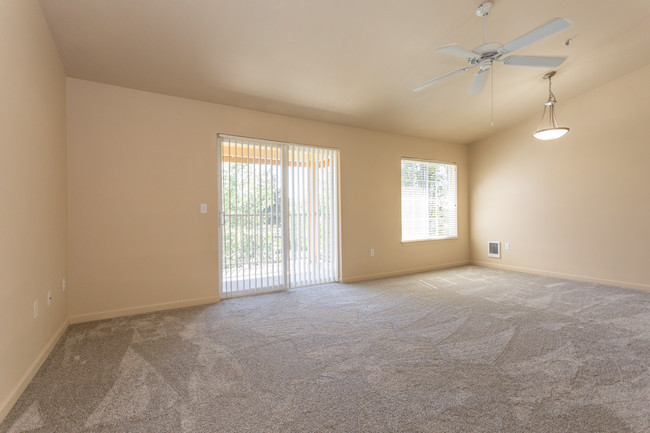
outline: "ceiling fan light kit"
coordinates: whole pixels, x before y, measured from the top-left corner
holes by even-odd
[[[536,132],[531,135],[540,140],[551,140],[559,138],[569,132],[569,128],[558,126],[555,115],[555,105],[557,102],[556,98],[552,91],[551,84],[551,79],[556,73],[556,71],[551,71],[543,76],[543,79],[547,79],[549,83],[549,95],[548,99],[544,104],[544,108],[541,119]],[[548,125],[544,129],[543,125]],[[545,118],[548,120],[545,122]]]

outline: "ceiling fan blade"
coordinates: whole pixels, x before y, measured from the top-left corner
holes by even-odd
[[[481,56],[472,51],[455,44],[450,45],[442,46],[436,51],[442,52],[456,56],[464,58],[475,58]]]
[[[481,92],[483,89],[489,70],[489,69],[483,70],[485,69],[480,69],[475,73],[474,79],[470,88],[469,95],[475,95]]]
[[[569,28],[573,25],[571,22],[563,18],[555,18],[549,22],[526,34],[506,44],[497,51],[501,54],[507,54],[553,35]]]
[[[418,92],[434,84],[450,77],[459,73],[464,72],[476,65],[471,65],[473,66],[468,66],[451,72],[438,77],[421,84],[413,88],[413,92]]]
[[[506,65],[529,66],[540,67],[556,67],[562,64],[566,59],[566,57],[551,57],[529,56],[510,56],[503,59],[503,64]]]

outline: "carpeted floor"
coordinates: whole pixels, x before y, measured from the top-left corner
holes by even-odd
[[[0,428],[0,432],[500,432],[650,432],[650,293],[574,281],[468,266],[446,270],[348,285],[331,284],[254,297],[227,300],[214,305],[101,321],[71,326]]]

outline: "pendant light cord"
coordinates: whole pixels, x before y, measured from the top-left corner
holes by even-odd
[[[557,102],[556,98],[552,91],[551,80],[553,78],[549,77],[548,79],[549,85],[549,98],[548,102],[553,102],[553,103]]]

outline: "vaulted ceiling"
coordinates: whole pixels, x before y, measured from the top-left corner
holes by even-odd
[[[550,69],[499,65],[494,66],[494,127],[490,127],[491,103],[490,80],[481,94],[469,97],[468,93],[474,71],[462,73],[416,94],[413,86],[466,65],[466,60],[435,51],[439,46],[454,43],[471,49],[483,42],[483,21],[473,13],[481,0],[55,0],[40,0],[68,76],[142,90],[309,119],[430,138],[448,142],[467,143],[480,139],[540,112],[547,95],[547,84],[541,77]],[[559,100],[558,114],[561,118],[561,102],[650,63],[650,2],[646,0],[494,0],[487,27],[487,41],[506,43],[557,16],[571,20],[574,27],[516,52],[522,55],[569,56],[553,80],[553,89]]]

